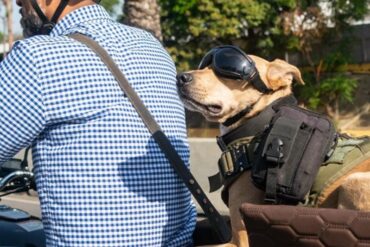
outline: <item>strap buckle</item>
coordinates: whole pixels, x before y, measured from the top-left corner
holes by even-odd
[[[263,154],[263,156],[265,156],[267,161],[272,162],[277,164],[280,163],[280,162],[284,156],[283,149],[284,143],[280,138],[276,137],[268,144],[267,148]]]
[[[221,172],[222,176],[226,178],[234,175],[247,169],[251,167],[251,163],[249,162],[247,146],[245,145],[240,145],[235,147],[234,147],[222,153],[221,158],[220,158],[218,163],[220,172]]]

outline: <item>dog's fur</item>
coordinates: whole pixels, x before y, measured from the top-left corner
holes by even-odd
[[[268,88],[274,91],[268,94],[263,94],[247,83],[219,77],[209,67],[201,70],[195,70],[186,72],[187,79],[185,82],[178,78],[178,88],[179,94],[185,105],[190,110],[200,112],[207,120],[222,123],[227,119],[233,116],[248,106],[254,104],[253,109],[239,121],[229,127],[220,126],[222,135],[239,126],[245,121],[259,113],[268,105],[276,100],[292,93],[291,87],[294,80],[303,85],[304,83],[298,68],[282,60],[277,59],[271,62],[256,56],[249,55],[254,62],[262,80]],[[253,185],[252,180],[250,175],[250,171],[246,171],[229,187],[229,203],[230,217],[233,237],[230,243],[221,246],[249,246],[247,234],[245,227],[239,212],[240,205],[245,202],[258,204],[262,204],[264,200],[264,193]],[[362,173],[360,174],[354,174],[346,179],[339,190],[339,205],[330,205],[336,207],[355,209],[370,209],[370,173]],[[367,164],[368,170],[370,170],[370,160],[366,160]]]

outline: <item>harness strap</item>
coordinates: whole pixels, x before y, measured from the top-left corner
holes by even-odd
[[[273,204],[277,204],[277,189],[278,171],[278,167],[277,165],[273,167],[271,167],[269,168],[267,174],[266,185],[265,198],[265,202]]]
[[[283,105],[287,105],[298,104],[296,99],[293,95],[289,95],[282,98],[271,104],[263,111],[256,116],[250,119],[239,127],[222,136],[217,137],[217,142],[220,148],[223,152],[218,162],[219,172],[214,175],[209,177],[210,192],[214,192],[223,186],[226,187],[232,184],[242,172],[251,168],[253,164],[251,159],[248,155],[248,145],[251,141],[253,137],[258,135],[264,131],[268,126],[277,109]]]
[[[278,108],[283,105],[297,105],[297,100],[292,94],[282,98],[271,104],[264,110],[254,117],[250,119],[237,128],[233,130],[222,136],[217,137],[217,142],[221,150],[224,151],[229,144],[238,139],[248,136],[255,136],[260,133],[264,131],[267,126],[269,125],[270,121],[275,114]]]
[[[221,186],[225,184],[225,180],[229,180],[240,174],[244,171],[250,169],[252,165],[250,160],[251,160],[248,154],[248,148],[247,144],[241,144],[234,147],[222,153],[221,157],[218,162],[219,172],[213,176],[209,177],[210,191],[211,192],[218,190]]]

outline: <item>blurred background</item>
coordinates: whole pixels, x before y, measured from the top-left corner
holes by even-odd
[[[369,134],[370,108],[370,0],[238,0],[102,0],[102,4],[114,18],[123,23],[145,29],[153,33],[163,44],[175,61],[178,71],[183,71],[196,68],[201,58],[208,50],[217,45],[228,44],[239,45],[247,54],[254,54],[270,60],[277,58],[283,59],[299,67],[303,74],[306,85],[293,87],[298,99],[306,107],[328,114],[334,121],[340,130],[358,135]],[[0,60],[9,50],[14,40],[22,39],[19,10],[14,0],[0,0]],[[204,120],[199,114],[187,112],[188,133],[190,137],[215,137],[218,133],[218,125]]]

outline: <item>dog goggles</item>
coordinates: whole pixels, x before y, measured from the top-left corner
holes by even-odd
[[[239,48],[235,46],[229,45],[225,45],[214,48],[207,53],[203,58],[199,64],[198,69],[203,69],[206,67],[210,66],[216,74],[222,77],[250,82],[256,89],[263,93],[266,93],[271,91],[261,80],[258,72],[252,59],[247,55]]]

